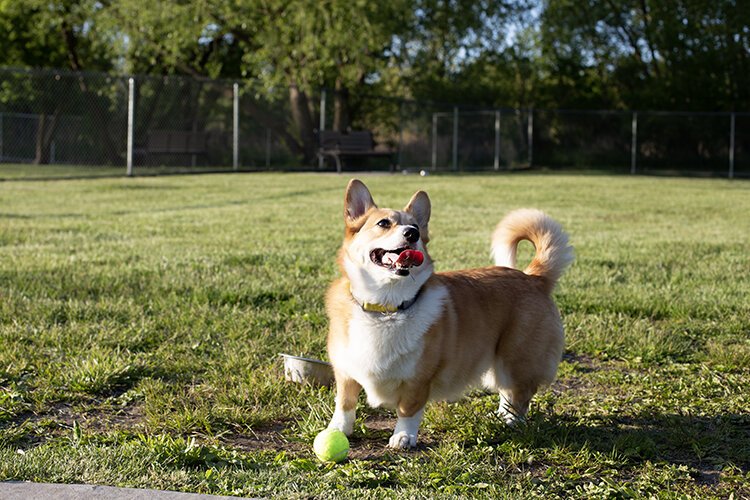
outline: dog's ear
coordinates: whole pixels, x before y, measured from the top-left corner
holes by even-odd
[[[404,210],[414,216],[419,227],[422,239],[425,243],[429,241],[428,225],[431,214],[431,203],[427,194],[423,191],[419,191],[414,194]]]
[[[345,223],[350,227],[356,224],[357,221],[372,208],[376,208],[376,205],[367,187],[362,182],[357,179],[351,179],[346,190],[344,208],[344,215]]]

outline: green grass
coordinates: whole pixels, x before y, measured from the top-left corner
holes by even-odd
[[[246,174],[0,182],[0,480],[75,482],[252,496],[448,497],[453,495],[508,498],[746,497],[750,495],[750,269],[750,183],[695,179],[526,174],[451,176],[363,176],[380,205],[402,207],[416,189],[427,189],[433,201],[430,250],[441,270],[488,265],[489,237],[496,222],[509,210],[527,205],[544,209],[565,225],[578,256],[555,293],[566,324],[567,346],[557,383],[535,397],[527,425],[509,430],[492,415],[497,397],[474,393],[458,403],[428,405],[420,449],[394,453],[385,449],[393,414],[361,405],[349,462],[333,467],[317,463],[310,449],[313,436],[326,425],[333,406],[333,391],[284,383],[278,352],[325,357],[326,320],[322,300],[328,282],[336,276],[335,256],[342,234],[342,198],[347,176],[300,174]]]
[[[43,179],[76,178],[113,177],[126,175],[126,169],[122,166],[118,167],[55,165],[30,165],[8,164],[0,164],[0,181],[13,180],[34,180]]]
[[[8,164],[0,163],[0,181],[39,180],[79,179],[88,178],[121,177],[128,175],[125,166],[109,166],[75,165],[58,164],[48,165]],[[194,167],[170,166],[143,166],[135,165],[133,171],[133,176],[169,175],[182,174],[232,172],[232,166],[219,167],[198,165]],[[239,170],[249,171],[248,167],[243,167]]]

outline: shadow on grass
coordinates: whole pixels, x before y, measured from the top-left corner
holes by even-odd
[[[536,448],[563,448],[575,451],[586,449],[608,455],[616,455],[633,465],[638,465],[646,461],[665,462],[676,465],[686,465],[700,471],[711,471],[728,466],[734,466],[746,473],[750,470],[750,415],[729,414],[715,417],[707,417],[675,414],[657,415],[644,415],[605,418],[583,423],[579,419],[567,416],[540,416],[532,419],[521,429],[509,431],[510,435],[503,433],[505,438]]]

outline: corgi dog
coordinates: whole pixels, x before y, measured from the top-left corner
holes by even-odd
[[[355,408],[362,388],[366,392],[368,405],[395,408],[398,419],[388,447],[399,449],[415,447],[426,403],[431,400],[456,400],[469,388],[481,387],[500,393],[499,415],[510,425],[524,419],[532,397],[540,387],[553,381],[562,355],[564,340],[562,321],[551,294],[560,276],[573,259],[573,251],[560,225],[541,211],[530,209],[514,210],[499,223],[492,236],[491,250],[495,265],[477,269],[435,273],[427,248],[432,202],[424,191],[416,192],[403,210],[378,208],[365,184],[353,178],[346,189],[344,205],[344,239],[338,255],[341,277],[332,283],[325,298],[330,325],[327,346],[336,381],[335,411],[329,426],[351,436],[355,419]],[[515,269],[517,246],[521,240],[531,240],[537,252],[524,272]]]

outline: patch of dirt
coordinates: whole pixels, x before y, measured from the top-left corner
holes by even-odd
[[[104,433],[109,431],[126,430],[132,430],[141,426],[144,418],[143,406],[139,405],[129,405],[114,411],[106,411],[95,409],[78,412],[69,405],[59,405],[56,409],[57,413],[56,420],[59,420],[71,428],[76,421],[83,430],[98,433]]]
[[[48,411],[38,413],[28,412],[19,415],[12,424],[19,427],[25,425],[29,426],[33,429],[24,440],[27,445],[39,445],[51,439],[70,434],[76,422],[84,433],[105,434],[114,431],[133,431],[143,428],[144,410],[142,404],[132,404],[125,407],[105,410],[96,408],[84,409],[69,403],[59,403],[51,406]],[[426,433],[420,434],[417,448],[406,451],[394,450],[387,447],[388,440],[396,423],[396,418],[385,414],[376,413],[365,417],[365,433],[355,429],[355,433],[350,439],[350,458],[365,460],[380,461],[399,454],[418,454],[426,452],[437,445],[437,439]],[[286,437],[286,430],[292,424],[288,421],[275,421],[243,433],[229,432],[220,437],[220,444],[247,452],[270,451],[284,451],[300,456],[312,455],[312,444]]]
[[[721,470],[711,469],[702,469],[691,472],[691,476],[700,484],[704,484],[710,486],[716,486],[720,483],[722,475]]]
[[[396,422],[396,418],[382,415],[374,415],[367,417],[364,424],[366,429],[365,436],[357,430],[350,439],[350,446],[349,459],[379,461],[398,454],[419,454],[428,451],[437,444],[437,440],[426,434],[420,435],[418,446],[411,450],[394,450],[387,447],[388,441]],[[276,422],[265,426],[254,429],[249,434],[235,434],[226,436],[221,440],[223,444],[237,449],[241,451],[284,451],[302,455],[312,455],[312,443],[291,440],[284,436],[284,432],[289,422]]]
[[[580,395],[591,393],[598,395],[611,394],[615,391],[622,391],[624,387],[619,387],[600,380],[594,372],[605,374],[611,372],[616,372],[623,375],[627,374],[637,377],[641,372],[621,360],[613,360],[598,361],[585,354],[566,352],[561,361],[575,366],[574,371],[563,375],[559,372],[557,377],[550,387],[555,396],[568,392],[574,392]]]
[[[429,434],[423,433],[419,435],[417,447],[409,450],[395,450],[387,447],[389,439],[396,423],[396,418],[379,415],[374,415],[367,418],[364,424],[368,434],[364,436],[356,432],[350,440],[351,447],[349,457],[361,460],[380,461],[388,457],[399,455],[418,455],[428,451],[437,445],[437,441]]]
[[[580,353],[575,353],[570,351],[566,351],[562,357],[562,361],[569,363],[575,363],[581,367],[583,372],[591,371],[599,367],[592,357],[586,354]]]
[[[15,427],[28,427],[31,431],[20,441],[33,446],[42,444],[47,441],[70,433],[76,423],[84,433],[96,433],[100,434],[120,430],[132,430],[141,426],[143,419],[143,408],[139,405],[130,405],[115,410],[85,409],[66,403],[56,403],[47,411],[37,413],[29,411],[18,415],[10,424]]]
[[[256,451],[287,451],[296,453],[304,450],[308,447],[303,443],[289,440],[282,434],[288,424],[284,422],[277,422],[266,426],[251,430],[249,434],[232,434],[226,435],[221,439],[221,443],[241,451],[251,452]]]

